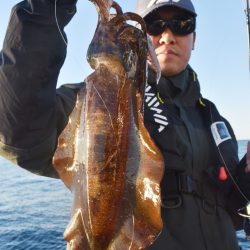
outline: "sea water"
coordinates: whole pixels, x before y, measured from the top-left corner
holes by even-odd
[[[72,198],[68,190],[60,180],[37,176],[15,166],[0,157],[0,250],[62,250],[66,248],[66,244],[63,238],[63,233],[69,221],[70,215],[70,210]],[[240,246],[245,250],[250,250],[250,242],[246,240],[245,234],[242,230],[237,233]],[[247,141],[242,140],[238,142],[239,146],[239,153],[240,159],[246,152]]]

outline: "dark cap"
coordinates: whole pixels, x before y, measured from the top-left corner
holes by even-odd
[[[144,18],[146,16],[153,11],[161,7],[170,6],[176,7],[186,11],[190,13],[194,16],[197,16],[196,12],[192,3],[191,0],[137,0],[137,2],[136,13],[137,13]]]

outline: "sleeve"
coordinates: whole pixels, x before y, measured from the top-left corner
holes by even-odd
[[[67,117],[73,108],[76,97],[76,90],[64,87],[56,91],[57,80],[61,66],[63,65],[66,55],[66,45],[61,36],[57,24],[60,26],[63,35],[65,36],[63,29],[71,19],[76,11],[76,0],[27,0],[19,3],[12,10],[10,20],[0,56],[0,154],[4,157],[16,164],[36,174],[53,177],[58,177],[51,163],[57,140],[58,133],[63,129],[63,125],[67,123]],[[57,11],[55,16],[55,6]],[[60,121],[62,125],[58,125]]]
[[[239,189],[241,190],[242,194],[237,190],[237,192],[240,196],[242,199],[242,203],[240,204],[244,204],[248,201],[246,200],[250,201],[250,173],[246,173],[245,171],[246,165],[247,167],[246,155],[246,153],[242,158],[242,159],[237,161],[237,168],[234,178],[235,176],[235,179]],[[230,125],[226,120],[229,130],[233,140],[235,148],[237,149],[237,158],[238,156],[238,144],[236,138]]]

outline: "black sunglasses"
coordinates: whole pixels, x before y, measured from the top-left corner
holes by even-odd
[[[148,24],[146,20],[147,31],[149,35],[157,36],[164,32],[167,27],[176,35],[178,35],[182,36],[187,35],[193,32],[194,32],[196,24],[195,22],[195,18],[191,17],[190,18],[180,19],[173,19],[167,20],[157,19],[149,23]]]

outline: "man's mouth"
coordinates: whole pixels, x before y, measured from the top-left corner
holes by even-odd
[[[156,53],[157,56],[162,54],[169,55],[173,55],[177,56],[178,55],[175,51],[171,50],[163,50],[165,51],[160,51]]]

